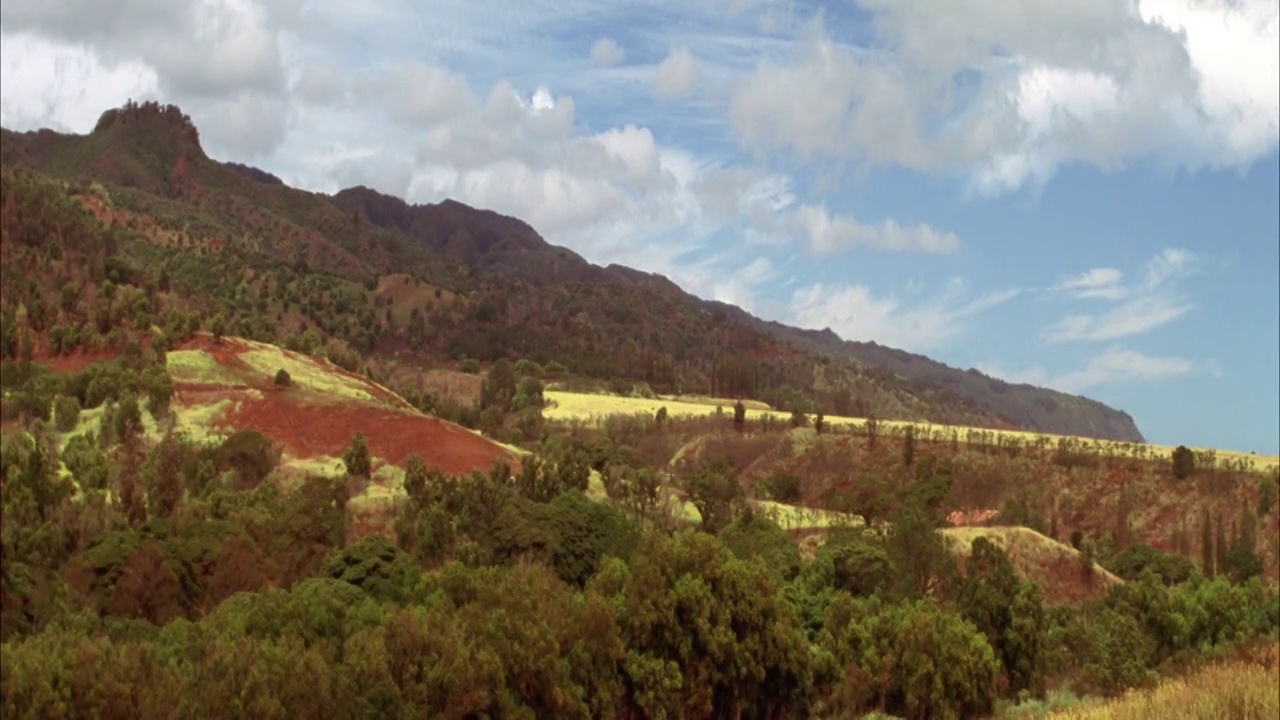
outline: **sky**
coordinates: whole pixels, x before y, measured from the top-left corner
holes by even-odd
[[[11,129],[91,130],[101,112],[131,99],[176,103],[194,118],[210,156],[257,165],[295,186],[328,193],[360,183],[422,204],[449,198],[523,218],[548,239],[600,264],[617,263],[664,274],[695,295],[733,303],[766,318],[922,353],[956,367],[1086,395],[1129,412],[1150,441],[1280,454],[1280,7],[1274,0],[1025,0],[666,1],[499,0],[118,0],[108,12],[91,0],[6,0],[0,8],[0,123]]]

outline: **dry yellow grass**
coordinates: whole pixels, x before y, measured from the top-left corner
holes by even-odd
[[[1124,582],[1109,571],[1096,564],[1086,576],[1080,561],[1080,553],[1069,545],[1062,543],[1026,527],[1004,526],[1000,527],[960,527],[946,528],[941,531],[955,553],[962,558],[971,554],[973,540],[983,535],[997,546],[1004,550],[1020,575],[1039,584],[1053,604],[1074,604],[1105,595],[1111,586]]]
[[[664,406],[671,417],[698,417],[715,415],[717,402],[713,399],[693,397],[647,399],[549,390],[544,395],[552,404],[543,415],[552,420],[577,420],[597,422],[610,415],[643,413],[651,415]],[[881,420],[878,424],[884,433],[901,433],[910,425],[922,438],[949,439],[955,434],[961,440],[972,440],[996,443],[1014,441],[1024,445],[1046,443],[1051,447],[1064,437],[1081,443],[1079,450],[1125,454],[1140,444],[1021,431],[999,430],[902,421]],[[1268,471],[1280,467],[1280,455],[1257,455],[1227,450],[1214,450],[1219,461],[1247,461],[1252,463],[1255,470]],[[764,409],[761,403],[753,401],[747,405],[746,417],[749,422],[767,415],[783,421],[790,420],[790,413]],[[825,420],[830,426],[863,427],[865,419],[835,416],[827,416]],[[1173,450],[1171,446],[1149,444],[1145,446],[1147,458],[1169,457]],[[732,402],[723,405],[725,414],[732,413]],[[1191,448],[1200,452],[1206,448]]]
[[[1152,689],[1131,692],[1110,701],[1068,709],[1047,717],[1059,720],[1271,720],[1280,717],[1280,649],[1273,642],[1260,658],[1241,659],[1215,664],[1186,677],[1168,681]]]

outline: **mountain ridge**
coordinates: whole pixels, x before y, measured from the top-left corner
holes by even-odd
[[[735,306],[698,298],[663,276],[617,265],[597,266],[569,249],[550,244],[523,220],[449,200],[420,206],[360,185],[327,195],[292,188],[262,169],[206,157],[193,122],[175,106],[131,104],[107,111],[90,135],[70,135],[51,131],[1,132],[0,162],[68,182],[104,184],[131,214],[176,229],[199,252],[217,248],[209,263],[259,263],[286,264],[284,279],[321,271],[375,288],[381,278],[403,271],[456,294],[459,299],[447,306],[414,300],[414,307],[386,307],[384,321],[370,309],[335,300],[326,317],[306,297],[298,298],[307,311],[297,331],[309,326],[345,339],[366,355],[383,356],[407,349],[434,358],[521,356],[558,361],[584,376],[644,381],[661,390],[758,397],[780,408],[1030,430],[1140,442],[1144,439],[1130,416],[1096,401],[1025,385],[1014,385],[876,344],[844,341],[831,330],[807,330],[760,319]],[[186,261],[176,254],[166,264]]]

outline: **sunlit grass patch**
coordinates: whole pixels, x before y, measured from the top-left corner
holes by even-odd
[[[306,476],[333,477],[345,472],[345,467],[341,458],[321,455],[304,458],[288,456],[282,459],[281,466],[293,472]]]
[[[859,527],[865,524],[861,516],[849,513],[802,507],[765,500],[753,501],[761,513],[777,522],[785,530],[824,529],[834,527]]]
[[[176,403],[171,407],[177,418],[177,426],[186,432],[191,439],[202,442],[221,440],[231,433],[215,426],[217,422],[232,406],[232,402],[228,399],[222,399],[211,403],[202,403],[189,405]]]
[[[239,358],[257,372],[261,373],[264,383],[271,382],[279,370],[283,369],[289,374],[292,385],[320,393],[365,402],[378,402],[369,390],[366,381],[354,378],[325,367],[316,361],[269,345],[257,345],[255,349],[240,354]]]
[[[919,439],[943,442],[954,438],[962,442],[1006,443],[1014,442],[1022,446],[1041,444],[1050,449],[1064,438],[1077,443],[1079,452],[1108,453],[1123,457],[1140,448],[1147,459],[1169,458],[1174,448],[1170,446],[1124,442],[1012,430],[1000,430],[897,420],[878,420],[877,425],[883,435],[902,435],[908,427],[913,427]],[[713,417],[717,412],[716,404],[705,398],[692,397],[651,399],[555,390],[547,390],[544,395],[551,405],[544,410],[544,416],[551,420],[564,421],[575,420],[598,424],[611,415],[641,414],[652,415],[665,406],[671,418]],[[1280,466],[1280,455],[1258,455],[1226,450],[1212,450],[1219,461],[1247,461],[1258,471],[1268,471]],[[746,421],[758,423],[765,415],[784,424],[790,421],[791,413],[766,409],[757,401],[746,402]],[[825,416],[824,423],[834,429],[858,430],[866,427],[867,419],[838,416]],[[732,416],[733,404],[720,406],[727,423]],[[1191,448],[1197,451],[1209,451],[1205,448]]]
[[[197,384],[239,386],[244,384],[244,380],[233,370],[218,362],[214,356],[203,350],[192,349],[188,350],[172,350],[165,354],[165,366],[174,382]]]
[[[586,492],[586,496],[592,500],[601,501],[607,500],[608,496],[601,473],[595,469],[591,469]]]

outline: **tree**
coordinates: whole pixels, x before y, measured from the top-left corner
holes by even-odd
[[[113,420],[113,428],[115,436],[122,443],[129,443],[143,428],[141,413],[139,409],[136,397],[130,394],[125,396],[115,409]]]
[[[275,386],[281,388],[287,388],[291,386],[291,377],[287,370],[281,368],[276,373],[273,381]]]
[[[1201,526],[1201,571],[1204,576],[1211,579],[1216,576],[1216,569],[1213,530],[1209,511],[1206,506],[1202,509]]]
[[[702,516],[702,527],[713,534],[732,522],[735,505],[742,496],[742,490],[733,471],[732,461],[722,456],[708,462],[685,478],[686,494]]]
[[[267,436],[255,429],[241,429],[224,440],[218,450],[219,466],[236,472],[236,486],[242,489],[257,487],[276,467],[279,461],[282,449]]]
[[[59,395],[54,404],[54,412],[55,426],[59,432],[66,433],[74,429],[78,423],[81,410],[80,404],[77,398],[73,396]]]
[[[1009,675],[1010,689],[1015,693],[1028,688],[1040,695],[1044,662],[1046,617],[1044,613],[1042,593],[1034,583],[1022,583],[1005,552],[983,535],[973,541],[957,603],[961,615],[975,625],[986,637],[996,652]]]
[[[494,363],[482,384],[481,397],[481,405],[482,409],[498,408],[501,413],[507,413],[512,410],[517,392],[517,378],[510,362],[504,357]]]
[[[1280,484],[1275,476],[1270,476],[1260,479],[1258,486],[1258,498],[1257,517],[1266,517],[1270,515],[1275,507],[1278,495],[1280,495]]]
[[[814,428],[816,433],[820,434],[824,432],[825,428],[825,417],[822,412],[818,412],[814,419]]]
[[[915,429],[913,425],[909,425],[904,429],[902,449],[902,459],[904,467],[910,467],[914,462],[916,445],[915,440]]]
[[[1175,478],[1180,479],[1185,479],[1191,476],[1195,469],[1195,456],[1193,451],[1183,445],[1179,445],[1172,453],[1171,460],[1172,468],[1172,472]]]
[[[734,413],[733,422],[735,429],[741,431],[745,429],[745,422],[746,410],[745,406],[741,400],[736,400],[734,407]]]
[[[655,412],[655,424],[662,425],[666,423],[668,419],[668,412],[666,406],[662,406]]]
[[[366,478],[370,476],[371,467],[370,452],[365,437],[362,432],[356,431],[353,436],[351,444],[342,457],[347,473],[352,476]]]
[[[170,431],[153,450],[150,459],[148,497],[152,517],[167,518],[171,516],[182,501],[183,488],[181,472],[185,453],[181,443]]]
[[[955,560],[938,528],[938,522],[935,513],[918,501],[910,501],[901,505],[891,517],[886,546],[895,570],[895,579],[898,593],[905,598],[948,597],[955,579],[956,569]]]
[[[407,494],[411,501],[420,508],[426,506],[428,501],[427,490],[427,469],[424,461],[420,455],[413,453],[406,460],[404,485]]]
[[[228,322],[224,314],[218,313],[212,320],[210,326],[210,331],[216,343],[220,343],[227,331]]]

